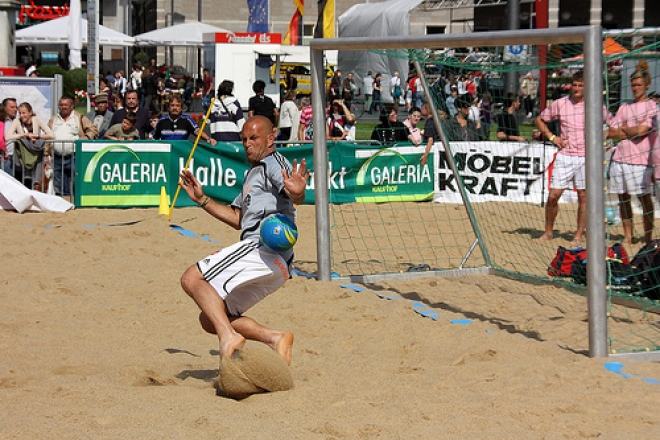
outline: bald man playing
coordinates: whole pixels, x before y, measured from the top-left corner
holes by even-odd
[[[275,134],[271,121],[262,116],[255,116],[247,121],[242,128],[241,137],[246,156],[252,166],[246,174],[242,191],[230,205],[219,204],[204,194],[203,187],[190,171],[186,169],[181,174],[181,186],[192,200],[212,216],[241,231],[241,240],[199,261],[187,269],[181,277],[182,288],[195,302],[201,310],[199,319],[204,330],[219,337],[220,357],[230,356],[249,339],[265,343],[278,353],[286,363],[290,365],[293,340],[293,333],[267,328],[243,314],[247,310],[283,285],[290,276],[291,265],[293,261],[293,249],[277,252],[270,251],[261,245],[259,233],[261,222],[271,214],[283,214],[293,221],[295,217],[295,205],[303,202],[305,198],[305,188],[309,175],[304,158],[298,166],[293,160],[293,165],[274,148]]]

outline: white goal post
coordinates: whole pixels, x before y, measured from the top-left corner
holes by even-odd
[[[608,357],[607,330],[606,248],[604,177],[602,170],[604,157],[602,122],[603,89],[602,28],[598,25],[553,29],[500,31],[459,34],[444,34],[382,38],[353,38],[313,39],[310,43],[313,121],[314,127],[325,127],[325,73],[323,67],[323,53],[327,50],[375,50],[441,48],[476,46],[485,47],[516,45],[539,45],[580,43],[584,44],[584,74],[586,79],[584,92],[585,100],[587,199],[591,202],[587,220],[587,240],[590,245],[588,264],[589,356],[594,357]],[[325,136],[315,136],[313,140],[314,148],[314,179],[316,203],[316,217],[318,280],[331,281],[330,228],[328,180],[327,173],[320,171],[328,169],[327,146]],[[425,90],[428,102],[433,102],[427,86]]]

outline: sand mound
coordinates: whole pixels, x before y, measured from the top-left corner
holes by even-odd
[[[237,399],[242,399],[256,393],[283,391],[293,388],[293,379],[289,368],[281,357],[274,351],[262,344],[248,341],[241,349],[236,350],[232,356],[221,360],[218,381],[218,386],[220,390],[230,397]]]

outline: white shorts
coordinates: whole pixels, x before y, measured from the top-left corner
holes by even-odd
[[[585,157],[581,156],[570,156],[563,154],[557,154],[555,160],[552,173],[551,189],[571,189],[582,190],[586,189],[586,180]]]
[[[219,251],[199,261],[197,265],[205,279],[213,286],[225,303],[230,316],[239,316],[261,300],[281,287],[289,278],[289,269],[285,260],[278,253],[273,253],[253,242],[248,240],[244,240]]]
[[[612,161],[610,169],[610,192],[616,194],[620,194],[641,195],[651,193],[651,178],[653,171],[651,167],[644,165],[633,165]]]

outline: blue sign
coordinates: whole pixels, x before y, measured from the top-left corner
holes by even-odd
[[[509,52],[513,55],[519,55],[523,52],[524,48],[524,45],[510,45],[509,47],[508,45]]]

